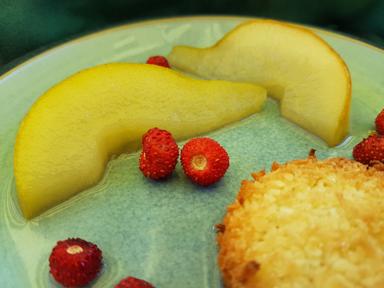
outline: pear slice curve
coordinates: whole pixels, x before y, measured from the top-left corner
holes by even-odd
[[[178,46],[174,47],[168,58],[171,66],[207,79],[219,79],[254,83],[266,87],[269,95],[280,101],[280,109],[282,116],[323,139],[330,147],[338,144],[347,136],[349,127],[349,114],[351,98],[351,80],[349,70],[343,60],[334,49],[312,31],[303,27],[278,21],[265,19],[259,19],[245,22],[236,27],[210,48],[196,48],[185,46]]]
[[[94,185],[102,178],[107,163],[112,155],[134,150],[139,148],[142,134],[149,129],[156,126],[170,131],[179,140],[205,133],[246,117],[260,110],[266,98],[266,90],[254,84],[204,80],[188,78],[173,70],[153,65],[141,64],[115,63],[102,65],[84,70],[66,79],[50,89],[37,100],[20,125],[16,140],[14,155],[14,171],[19,202],[24,216],[29,219],[66,200],[83,190]]]

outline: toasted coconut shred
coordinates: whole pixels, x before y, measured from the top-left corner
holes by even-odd
[[[270,174],[263,171],[252,174],[254,181],[244,180],[234,203],[229,206],[223,221],[221,231],[218,235],[219,252],[218,261],[226,287],[384,287],[384,172],[374,167],[368,167],[357,162],[342,158],[333,158],[325,160],[317,160],[313,153],[305,160],[296,160],[283,164],[273,163]]]

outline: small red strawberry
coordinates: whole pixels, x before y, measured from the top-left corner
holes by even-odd
[[[171,175],[175,168],[179,154],[178,146],[170,132],[157,128],[152,128],[143,135],[142,142],[142,151],[140,158],[139,168],[145,176],[154,180],[158,180],[163,179]]]
[[[114,287],[117,288],[155,288],[154,286],[147,282],[141,279],[136,278],[132,277],[128,277],[123,279]]]
[[[84,286],[93,281],[102,268],[102,251],[94,244],[78,238],[69,238],[69,239],[57,242],[56,246],[53,249],[49,258],[50,273],[57,282],[67,287],[79,287]]]
[[[379,134],[384,135],[384,108],[377,116],[375,120],[375,122],[376,130]]]
[[[161,161],[149,161],[146,157],[146,155],[144,151],[140,154],[140,158],[139,167],[145,177],[147,177],[153,180],[161,180],[166,178],[171,175],[174,170],[175,166],[176,165],[170,164],[166,165],[168,164],[161,163]]]
[[[166,57],[162,56],[152,56],[148,58],[146,62],[147,64],[151,64],[161,66],[168,68],[170,68],[170,66]]]
[[[377,161],[384,162],[384,135],[373,134],[364,139],[354,147],[353,151],[353,155],[354,159],[364,164],[369,164],[373,161]]]
[[[186,143],[182,149],[181,154],[181,161],[185,174],[194,182],[203,186],[207,186],[216,182],[224,176],[229,166],[229,157],[226,151],[219,143],[212,139],[208,138],[195,138]]]

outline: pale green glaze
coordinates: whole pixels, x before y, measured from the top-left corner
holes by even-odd
[[[180,44],[203,46],[212,44],[237,23],[241,22],[242,18],[207,17],[203,18],[182,18],[148,22],[137,25],[129,25],[84,37],[46,52],[11,71],[0,79],[0,240],[0,287],[59,287],[48,275],[48,256],[56,241],[70,237],[80,237],[98,244],[104,252],[104,271],[91,287],[111,287],[127,275],[145,278],[159,288],[189,288],[220,287],[220,279],[216,264],[216,246],[213,225],[219,222],[225,212],[226,205],[233,201],[242,179],[249,178],[250,172],[267,167],[273,162],[305,157],[311,147],[317,149],[319,158],[336,155],[350,157],[352,147],[372,128],[375,116],[384,106],[384,55],[383,51],[353,40],[323,31],[317,32],[327,41],[343,56],[351,71],[353,82],[353,95],[351,119],[351,136],[343,145],[331,149],[318,139],[280,117],[276,103],[270,100],[262,112],[224,129],[209,134],[226,148],[231,158],[231,166],[225,178],[217,184],[207,189],[199,188],[186,180],[179,165],[171,180],[156,184],[143,178],[137,167],[138,154],[124,155],[110,162],[108,172],[101,183],[37,219],[27,222],[20,215],[15,192],[12,162],[14,141],[19,123],[33,102],[49,87],[80,69],[102,63],[117,61],[144,62],[148,56],[156,54],[167,54],[173,45]]]

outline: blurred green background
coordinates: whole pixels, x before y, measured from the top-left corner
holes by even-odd
[[[44,49],[54,44],[85,33],[113,25],[123,23],[159,17],[190,15],[224,14],[231,15],[242,15],[273,18],[318,26],[324,28],[347,33],[382,47],[384,46],[384,0],[327,0],[321,1],[299,0],[197,0],[193,1],[177,0],[145,0],[112,0],[108,1],[94,0],[70,0],[66,1],[44,0],[0,0],[0,67],[19,57],[37,49]]]

